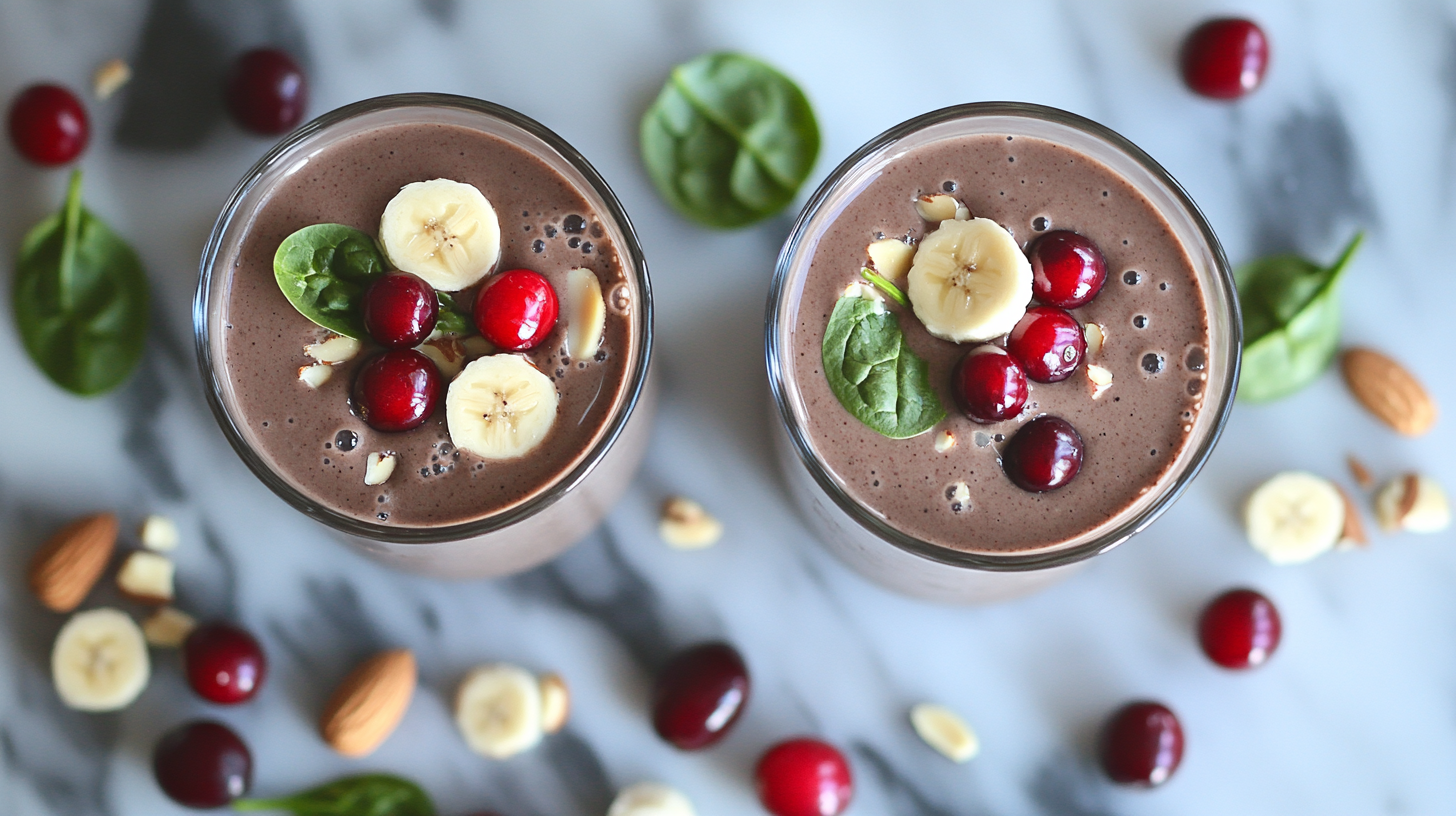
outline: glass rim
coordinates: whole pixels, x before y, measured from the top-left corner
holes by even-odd
[[[993,572],[1029,571],[1066,566],[1109,551],[1150,525],[1181,496],[1207,461],[1223,431],[1232,409],[1240,372],[1243,327],[1232,270],[1216,234],[1185,189],[1154,159],[1126,138],[1099,123],[1061,109],[1032,103],[991,101],[948,106],[910,119],[879,134],[849,155],[825,178],[800,211],[778,256],[766,304],[765,359],[772,398],[794,453],[818,486],[839,509],[876,537],[910,554],[947,565]],[[784,330],[779,321],[780,306],[810,222],[837,187],[863,163],[876,157],[906,136],[949,121],[997,116],[1045,121],[1075,130],[1107,143],[1147,171],[1183,209],[1213,259],[1214,299],[1223,302],[1231,321],[1220,350],[1228,361],[1228,375],[1217,397],[1216,416],[1181,472],[1166,484],[1157,499],[1116,526],[1078,545],[1042,551],[1007,553],[961,551],[927,542],[896,529],[843,491],[811,448],[806,430],[797,423],[786,385],[789,364],[779,352]]]
[[[334,109],[297,128],[273,147],[247,171],[228,197],[210,233],[201,258],[199,283],[193,299],[193,327],[195,347],[208,405],[229,443],[255,476],[292,507],[331,528],[348,534],[387,543],[424,544],[464,540],[497,531],[542,512],[580,484],[609,452],[626,427],[645,391],[653,344],[653,300],[646,262],[635,228],[614,192],[587,159],[560,136],[535,120],[512,109],[473,97],[436,93],[403,93],[370,98]],[[219,371],[212,361],[213,344],[209,334],[209,301],[225,234],[239,213],[241,204],[268,170],[293,157],[295,150],[331,127],[360,116],[402,108],[445,108],[487,116],[524,131],[558,154],[583,177],[624,239],[619,251],[638,291],[632,309],[639,340],[639,354],[627,375],[622,402],[600,437],[571,469],[535,496],[497,513],[482,518],[439,527],[392,527],[347,516],[308,497],[271,468],[249,443],[225,405]]]

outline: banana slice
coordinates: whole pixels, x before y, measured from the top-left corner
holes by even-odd
[[[149,657],[143,633],[128,614],[112,608],[99,608],[75,614],[58,633],[51,655],[53,682],[63,703],[73,709],[94,712],[110,711],[123,708],[132,703],[146,686],[150,673]]]
[[[621,790],[610,805],[607,816],[695,816],[695,810],[688,798],[675,789],[661,783],[643,782],[634,784]]]
[[[921,241],[908,275],[908,296],[915,313],[931,334],[955,342],[977,342],[993,339],[1009,332],[1025,312],[1031,298],[1032,268],[1013,237],[996,222],[981,217],[963,221],[947,220]]]
[[[557,416],[558,397],[554,383],[525,359],[517,355],[498,354],[477,359],[465,366],[448,387],[446,399],[446,418],[451,441],[456,447],[486,459],[497,460],[517,458],[531,451],[545,439]]]
[[[538,678],[522,668],[506,664],[491,664],[474,669],[462,683],[456,698],[456,723],[470,748],[480,754],[495,759],[506,759],[534,747],[542,738],[542,703]]]
[[[605,305],[599,280],[590,269],[574,268],[567,273],[566,297],[569,316],[567,327],[567,351],[573,360],[585,360],[595,355],[600,345],[605,323]]]
[[[386,206],[381,219],[379,236],[386,256],[399,269],[419,276],[436,289],[451,292],[471,286],[485,276],[498,260],[500,249],[499,223],[494,208],[474,185],[445,179],[406,184]]]
[[[1338,488],[1327,479],[1306,472],[1292,471],[1276,475],[1257,488],[1248,500],[1245,509],[1246,530],[1252,546],[1275,564],[1293,564],[1307,561],[1333,548],[1343,533],[1346,507]]]

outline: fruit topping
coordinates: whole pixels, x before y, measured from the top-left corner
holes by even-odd
[[[89,122],[84,107],[74,94],[66,88],[51,84],[37,84],[25,89],[13,99],[9,112],[8,123],[10,137],[17,151],[28,160],[38,165],[49,167],[64,165],[74,160],[84,151],[89,139]]]
[[[1345,503],[1339,490],[1330,480],[1305,472],[1291,471],[1278,474],[1260,485],[1247,500],[1244,510],[1246,531],[1252,546],[1275,564],[1293,564],[1307,561],[1333,548],[1343,533],[1345,522]]]
[[[144,689],[150,677],[149,655],[143,633],[128,614],[112,608],[98,608],[77,613],[70,618],[56,636],[51,655],[52,679],[61,701],[70,708],[91,712],[114,711],[130,705]]]
[[[1027,310],[1011,331],[1006,344],[1007,351],[1022,365],[1028,378],[1036,382],[1049,383],[1065,380],[1076,370],[1086,353],[1086,341],[1081,327],[1071,314],[1057,307],[1039,306]]]
[[[594,356],[601,344],[605,322],[605,304],[600,283],[592,269],[574,268],[567,273],[567,286],[566,297],[569,314],[567,329],[567,352],[573,360],[587,360]]]
[[[464,679],[457,693],[455,706],[456,724],[471,749],[484,756],[495,759],[506,759],[536,746],[544,736],[542,699],[539,680],[525,669],[507,664],[489,664],[475,669]]]
[[[1140,701],[1127,704],[1113,714],[1104,727],[1101,740],[1101,759],[1103,769],[1113,781],[1122,784],[1152,787],[1166,782],[1176,770],[1181,760],[1184,746],[1184,736],[1179,720],[1169,708],[1157,702]]]
[[[1079,307],[1093,300],[1100,291],[1106,279],[1106,263],[1099,249],[1090,239],[1071,231],[1058,230],[1044,234],[1031,247],[1028,254],[1033,273],[1033,294],[1041,303],[1066,309]]]
[[[1181,67],[1184,80],[1190,89],[1204,96],[1217,99],[1236,99],[1254,90],[1262,81],[1269,62],[1269,43],[1262,29],[1251,20],[1235,18],[1220,18],[1204,22],[1192,31],[1183,43],[1181,54]]]
[[[975,347],[958,363],[952,375],[952,393],[959,407],[972,420],[988,423],[1003,421],[1019,414],[1024,406],[1029,393],[1026,376],[1020,365],[1000,347],[988,344]]]
[[[225,622],[211,622],[195,627],[183,645],[185,670],[189,683],[195,692],[205,699],[218,704],[237,704],[251,699],[265,681],[267,670],[267,660],[259,642],[245,630]]]
[[[458,448],[485,459],[498,460],[518,458],[535,449],[548,435],[557,417],[558,395],[553,381],[524,358],[514,355],[498,354],[477,359],[468,364],[450,384],[446,398],[446,420],[452,443]]]
[[[537,347],[550,333],[557,322],[559,306],[555,290],[541,274],[525,269],[515,269],[497,275],[482,288],[477,298],[474,313],[475,324],[481,336],[499,348],[511,351],[524,351]]]
[[[1053,416],[1041,416],[1023,425],[1009,441],[1002,452],[1003,469],[1012,482],[1026,491],[1039,493],[1057,489],[1071,482],[1079,472],[1084,457],[1084,444],[1079,434],[1066,420]]]
[[[942,221],[939,227],[921,240],[908,275],[908,297],[917,316],[931,335],[955,342],[978,342],[993,339],[1010,331],[1025,312],[1031,297],[1031,266],[1012,236],[996,222],[981,217],[963,221]]]
[[[362,304],[364,325],[372,338],[387,348],[407,348],[421,344],[435,329],[439,311],[439,302],[433,289],[421,277],[405,272],[391,272],[378,279],[364,293]]]
[[[302,121],[307,103],[307,84],[301,68],[287,52],[272,48],[261,48],[246,52],[235,60],[226,81],[225,92],[226,106],[236,122],[245,129],[260,135],[280,135],[293,129]]]
[[[406,431],[421,426],[434,411],[443,388],[440,374],[428,357],[412,349],[396,349],[379,355],[363,364],[356,377],[353,393],[353,401],[356,413],[374,429],[386,432]]]
[[[746,705],[750,689],[748,670],[739,653],[730,644],[716,642],[698,645],[676,655],[657,675],[653,695],[653,726],[659,736],[681,750],[695,750],[705,748],[721,740],[738,720]]]
[[[1200,643],[1205,654],[1217,665],[1231,669],[1245,669],[1262,665],[1273,653],[1281,639],[1281,621],[1277,609],[1268,598],[1257,592],[1247,589],[1234,589],[1219,595],[1203,610],[1199,625]]]
[[[930,703],[920,703],[911,708],[910,715],[911,724],[918,736],[932,748],[954,762],[961,763],[971,760],[979,751],[979,740],[974,732],[957,713],[946,707]]]
[[[251,784],[252,762],[250,751],[240,737],[224,724],[213,721],[193,721],[174,728],[160,738],[153,751],[153,768],[157,783],[164,793],[177,803],[190,808],[215,808],[224,806],[246,793]]]
[[[419,276],[438,291],[455,292],[470,286],[482,279],[497,262],[500,252],[500,232],[497,214],[485,196],[473,185],[446,179],[435,179],[405,185],[386,206],[381,218],[379,238],[387,257],[399,269]]]
[[[622,789],[613,800],[607,812],[607,816],[695,816],[696,812],[690,801],[684,794],[664,784],[649,782],[641,782]]]
[[[764,753],[757,765],[755,774],[759,798],[764,807],[775,816],[837,816],[849,806],[853,791],[851,770],[844,756],[833,746],[813,738],[795,738],[777,744]]]

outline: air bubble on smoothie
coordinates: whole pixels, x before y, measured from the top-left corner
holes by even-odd
[[[557,228],[553,225],[548,225],[543,228],[544,233],[547,238],[552,238],[556,237],[557,233]]]
[[[573,249],[578,248],[581,244],[581,239],[578,237],[573,237],[568,240],[568,246]]]
[[[583,254],[590,254],[593,250],[593,244],[589,241],[585,241],[581,247]]]
[[[1186,353],[1185,358],[1185,367],[1191,371],[1203,371],[1207,363],[1207,354],[1203,347],[1195,345],[1190,347]]]
[[[1124,283],[1128,285],[1138,285],[1141,281],[1141,274],[1135,270],[1127,270],[1123,276]]]
[[[603,362],[607,359],[608,355],[607,351],[603,350],[599,350],[596,354],[593,359],[597,362]]]
[[[1187,393],[1192,396],[1197,396],[1202,393],[1204,385],[1201,380],[1194,379],[1189,381],[1187,385]]]
[[[1132,321],[1133,326],[1138,329],[1145,329],[1149,323],[1149,318],[1144,315],[1135,315]]]
[[[377,503],[384,503],[386,500],[386,496],[382,494],[377,496]]]
[[[389,518],[389,512],[379,512],[376,517],[381,521],[387,521]]]
[[[1148,352],[1141,358],[1141,366],[1144,371],[1150,374],[1157,374],[1161,373],[1165,365],[1165,358],[1160,354],[1153,352]]]
[[[992,440],[991,435],[977,430],[973,435],[973,442],[978,447],[985,447],[991,444]]]
[[[359,435],[351,430],[345,429],[338,432],[334,440],[334,445],[340,452],[348,452],[353,450],[359,444]]]
[[[952,180],[948,180],[942,183],[942,190],[946,193],[953,193],[957,191],[958,187],[958,183]]]
[[[1167,291],[1171,286],[1166,282],[1161,282],[1159,285],[1159,289],[1163,291]]]
[[[1037,216],[1032,220],[1031,224],[1034,231],[1041,232],[1046,231],[1051,225],[1050,219],[1045,216]]]
[[[612,289],[609,301],[613,310],[623,315],[629,314],[631,309],[631,292],[625,284],[619,284]]]
[[[328,465],[332,463],[328,457],[324,457],[321,462],[325,465]]]
[[[993,436],[994,441],[998,443],[1005,441],[1005,434],[998,433]]]
[[[538,254],[543,252],[545,247],[545,241],[538,239],[533,242],[532,247],[533,252],[538,253]]]
[[[585,219],[579,215],[573,214],[565,217],[562,227],[565,232],[569,234],[579,234],[585,231],[586,225]]]
[[[529,224],[525,224],[527,225],[524,225],[524,231],[528,233],[532,230],[533,226]]]

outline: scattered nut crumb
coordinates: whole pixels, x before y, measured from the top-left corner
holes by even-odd
[[[461,340],[452,336],[446,336],[430,340],[417,347],[419,351],[434,362],[441,375],[448,380],[454,377],[459,373],[463,366],[466,353],[464,345]]]
[[[934,444],[934,448],[937,452],[942,453],[949,451],[956,446],[957,442],[955,435],[950,430],[944,430],[935,436]]]
[[[331,364],[317,363],[311,365],[303,366],[298,369],[298,379],[313,389],[319,388],[329,380],[333,372]]]
[[[954,219],[958,221],[965,221],[970,220],[971,216],[969,209],[964,205],[958,203],[954,215]]]
[[[1105,343],[1106,336],[1105,329],[1101,324],[1089,322],[1084,327],[1084,335],[1086,346],[1086,355],[1090,357],[1099,355]]]
[[[955,219],[960,206],[959,202],[950,195],[939,194],[937,195],[923,195],[918,198],[915,205],[917,212],[923,220],[934,223]]]
[[[333,334],[320,343],[304,346],[304,354],[315,359],[320,363],[331,365],[341,363],[353,358],[363,347],[359,340],[341,335]]]
[[[1113,381],[1112,371],[1102,366],[1089,363],[1085,368],[1087,377],[1092,387],[1092,398],[1096,399],[1109,389]]]
[[[1345,515],[1344,528],[1340,537],[1336,544],[1336,548],[1343,550],[1365,547],[1369,542],[1358,508],[1349,495],[1343,488],[1336,485],[1345,505]]]
[[[175,648],[180,646],[195,627],[197,623],[193,617],[171,606],[161,606],[142,622],[142,631],[148,643],[154,646],[166,648]]]
[[[570,709],[570,700],[569,689],[562,677],[554,673],[547,673],[539,677],[541,705],[542,731],[548,734],[556,733],[563,728],[568,718]]]
[[[905,274],[910,267],[915,253],[915,247],[899,239],[889,238],[870,243],[866,249],[871,265],[876,272],[887,279],[894,280]]]
[[[931,747],[954,762],[963,763],[973,758],[979,751],[979,741],[975,733],[958,714],[946,707],[929,703],[921,703],[911,707],[910,721],[918,736]]]
[[[160,552],[172,551],[177,547],[180,541],[180,536],[176,525],[170,518],[160,515],[153,514],[146,517],[140,526],[138,533],[141,544],[147,549]]]
[[[371,452],[368,456],[366,462],[366,472],[364,481],[366,485],[374,486],[384,484],[391,476],[396,466],[398,458],[396,454],[390,453]]]
[[[113,95],[131,79],[131,69],[125,61],[119,58],[115,58],[104,63],[96,69],[93,75],[93,93],[98,100],[104,101]]]
[[[1353,455],[1347,455],[1347,465],[1352,477],[1360,488],[1368,490],[1374,484],[1374,480],[1373,476],[1365,465]]]
[[[471,335],[461,341],[464,350],[467,356],[473,359],[494,353],[495,348],[490,342],[480,335]]]
[[[171,602],[174,596],[174,581],[175,567],[170,559],[158,553],[143,550],[130,553],[122,565],[117,575],[117,585],[123,595],[137,602],[151,604],[163,604]]]
[[[1451,517],[1448,500],[1442,487],[1433,478],[1413,473],[1408,473],[1390,480],[1382,487],[1375,499],[1376,514],[1382,529],[1387,532],[1406,531],[1420,533],[1433,533],[1446,529],[1450,523]]]
[[[699,549],[711,546],[720,539],[723,531],[722,524],[695,501],[681,497],[672,497],[664,503],[659,524],[659,534],[666,543],[678,549]]]

